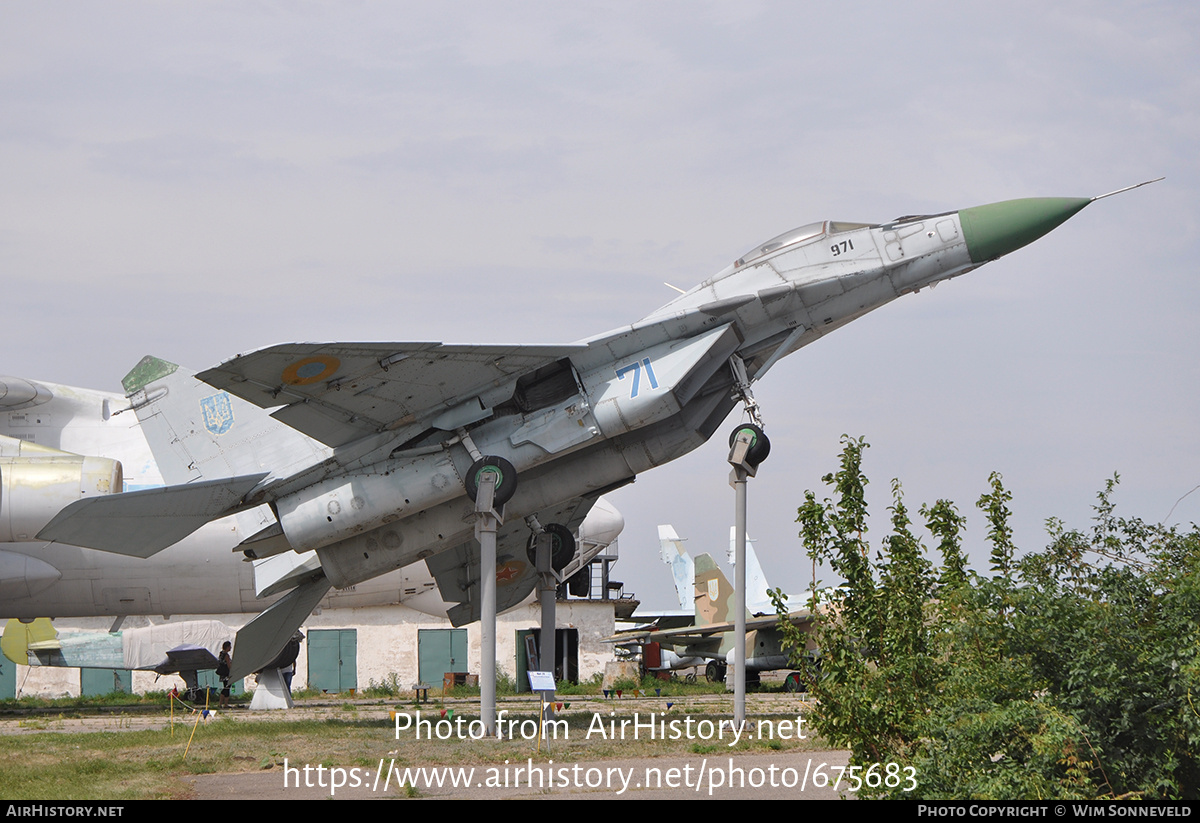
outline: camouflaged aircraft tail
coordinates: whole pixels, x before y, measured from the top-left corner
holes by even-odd
[[[709,554],[702,554],[694,559],[695,601],[695,625],[702,626],[719,623],[733,622],[735,618],[734,610],[736,601],[734,588]]]

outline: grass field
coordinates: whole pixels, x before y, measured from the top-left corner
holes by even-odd
[[[530,698],[505,697],[497,702],[505,720],[516,720],[513,740],[469,739],[470,721],[478,718],[478,698],[448,698],[421,705],[422,740],[411,727],[396,734],[396,711],[415,720],[416,704],[391,699],[333,696],[301,698],[296,709],[284,712],[252,712],[240,707],[196,724],[196,715],[178,711],[172,726],[166,698],[104,700],[100,706],[81,701],[7,702],[0,706],[0,797],[7,800],[125,800],[188,797],[190,775],[280,769],[284,762],[374,768],[382,757],[403,766],[498,764],[510,759],[584,757],[593,760],[685,754],[737,753],[822,748],[819,740],[797,738],[796,717],[809,714],[809,706],[796,697],[779,693],[749,695],[746,716],[777,732],[769,739],[743,739],[731,748],[730,730],[720,725],[732,717],[732,697],[702,688],[691,694],[604,697],[597,695],[564,696],[559,718],[568,721],[560,739],[546,743],[520,737],[521,731],[533,736],[539,706]],[[658,740],[660,728],[671,734],[673,724],[677,740]],[[635,739],[632,721],[636,718],[643,724]],[[624,740],[613,736],[624,719]],[[648,722],[655,721],[655,739],[649,739]],[[436,726],[444,710],[451,723]]]

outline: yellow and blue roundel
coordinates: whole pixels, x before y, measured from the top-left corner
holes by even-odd
[[[231,429],[234,422],[234,417],[230,395],[224,391],[202,399],[200,403],[204,425],[207,430],[214,435],[223,435]]]
[[[340,366],[340,359],[325,355],[318,355],[297,361],[284,369],[281,376],[284,383],[291,385],[308,385],[323,380],[331,378]]]

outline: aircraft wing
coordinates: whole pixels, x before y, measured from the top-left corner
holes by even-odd
[[[695,622],[694,610],[685,611],[681,610],[670,610],[659,612],[643,612],[639,609],[625,622],[634,624],[627,631],[646,631],[674,629],[694,626]]]
[[[643,643],[655,642],[676,647],[702,643],[718,635],[735,630],[736,624],[732,622],[724,622],[697,626],[692,626],[673,629],[624,632],[607,639],[607,642],[626,642],[635,641]],[[764,617],[746,620],[746,632],[776,628],[778,617]],[[811,622],[813,616],[807,610],[790,613],[789,619],[798,626]]]
[[[673,650],[681,656],[711,659],[721,659],[725,656],[722,650],[724,632],[718,631],[698,631],[695,626],[668,630],[637,630],[622,632],[608,638],[604,641],[620,647],[640,647],[653,642]]]
[[[238,356],[196,376],[203,381],[264,408],[283,406],[272,415],[288,425],[333,448],[370,434],[414,425],[415,433],[430,427],[452,429],[486,417],[494,405],[512,397],[517,377],[587,348],[583,345],[541,346],[468,346],[427,343],[317,343],[277,345]]]
[[[472,540],[426,558],[426,562],[437,583],[443,601],[450,605],[448,615],[453,625],[457,627],[480,619],[480,550],[477,542]],[[529,561],[526,548],[530,531],[523,519],[515,519],[502,526],[497,535],[497,611],[501,612],[520,604],[536,587],[538,576],[533,563]],[[538,520],[543,523],[561,523],[575,534],[597,498],[575,498],[538,511]]]
[[[142,490],[78,500],[65,507],[40,530],[37,539],[90,548],[125,555],[147,558],[183,539],[209,521],[237,509],[245,495],[267,475],[262,473],[168,487]]]

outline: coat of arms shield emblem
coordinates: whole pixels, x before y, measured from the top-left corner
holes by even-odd
[[[201,399],[201,408],[205,428],[214,435],[222,435],[229,431],[234,421],[232,406],[230,396],[225,392],[221,392],[215,395]]]

